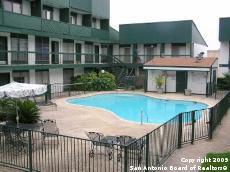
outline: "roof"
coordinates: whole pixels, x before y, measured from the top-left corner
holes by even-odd
[[[228,18],[220,18],[219,23],[219,41],[223,42],[224,41],[230,41],[230,17]]]
[[[217,59],[218,58],[204,58],[201,60],[196,59],[198,58],[193,58],[175,57],[160,57],[156,58],[153,58],[155,59],[151,60],[144,65],[146,67],[178,67],[195,68],[210,68],[214,64]]]
[[[110,36],[110,42],[113,43],[119,43],[119,32],[113,28],[111,27],[109,28]]]
[[[145,44],[154,43],[195,43],[205,45],[207,46],[206,42],[197,28],[195,24],[192,20],[184,20],[182,21],[176,21],[162,22],[146,23],[128,24],[120,25],[119,31],[120,35],[120,43],[123,44],[134,44],[141,43]]]

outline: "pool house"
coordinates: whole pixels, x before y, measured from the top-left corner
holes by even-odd
[[[144,65],[144,69],[146,72],[146,76],[145,91],[153,92],[158,90],[155,80],[155,78],[160,75],[163,75],[165,80],[162,87],[165,93],[184,93],[186,89],[191,91],[191,93],[195,94],[208,95],[213,93],[214,86],[217,81],[217,74],[218,62],[217,58],[190,58],[172,57],[174,58],[168,57],[158,57],[151,60]]]

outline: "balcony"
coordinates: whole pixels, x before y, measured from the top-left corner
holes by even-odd
[[[108,40],[109,38],[109,31],[105,30],[97,29],[92,28],[92,37],[95,39],[104,40]]]
[[[43,19],[42,22],[42,30],[46,32],[54,33],[58,34],[62,34],[66,35],[69,34],[69,28],[67,23],[56,21],[51,20],[47,20]]]
[[[5,26],[17,28],[27,29],[36,30],[40,31],[41,29],[41,19],[37,17],[24,15],[10,12],[4,11],[3,12],[3,19],[2,24],[6,25]]]

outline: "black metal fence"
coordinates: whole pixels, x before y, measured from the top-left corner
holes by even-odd
[[[215,106],[207,109],[181,113],[144,136],[128,144],[124,145],[117,143],[116,144],[93,141],[85,139],[53,134],[45,133],[41,131],[35,131],[29,130],[6,126],[2,126],[0,132],[0,164],[8,165],[12,167],[19,168],[28,171],[57,172],[73,171],[82,172],[111,172],[128,172],[132,166],[135,167],[156,167],[162,164],[177,148],[181,148],[183,144],[189,143],[193,144],[197,140],[205,138],[212,138],[213,131],[220,123],[223,117],[226,113],[230,105],[230,93],[227,93],[224,98],[219,101]]]
[[[160,126],[148,134],[136,141],[126,146],[127,152],[127,156],[125,159],[126,169],[128,169],[132,166],[139,167],[137,166],[148,167],[156,167],[162,164],[177,148],[181,148],[183,144],[189,143],[193,144],[197,140],[201,139],[206,138],[212,139],[212,135],[214,130],[220,123],[223,117],[227,112],[230,106],[230,92],[228,92],[215,106],[207,109],[200,110],[182,113]],[[142,147],[141,152],[131,151],[138,143],[142,143],[141,146]],[[132,154],[138,154],[139,159],[132,159]]]

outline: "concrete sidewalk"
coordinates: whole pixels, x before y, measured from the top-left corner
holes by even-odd
[[[225,152],[230,151],[230,109],[227,114],[223,119],[221,125],[219,126],[218,127],[214,133],[213,138],[212,140],[204,140],[196,141],[195,140],[194,145],[189,144],[185,145],[180,149],[177,149],[169,158],[164,165],[164,166],[169,167],[169,166],[180,167],[188,166],[188,168],[194,166],[194,165],[198,166],[201,164],[197,162],[192,163],[182,162],[182,158],[190,159],[194,159],[196,160],[199,158],[204,158],[207,153],[212,152]],[[181,171],[179,172],[186,171],[199,171],[197,170],[180,170]],[[174,170],[174,172],[175,172],[179,171],[179,170]]]

